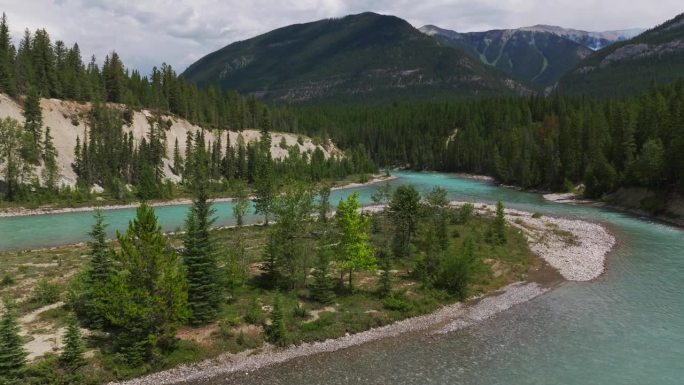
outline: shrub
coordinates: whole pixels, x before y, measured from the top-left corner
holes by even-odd
[[[448,250],[444,255],[440,263],[439,269],[435,281],[435,286],[446,291],[461,300],[466,298],[468,294],[468,285],[473,280],[475,265],[475,258],[474,258],[472,241],[468,240],[464,243],[463,249],[458,253],[452,249]]]
[[[392,294],[386,298],[383,302],[383,307],[389,310],[398,311],[402,313],[409,313],[415,310],[415,306],[399,295],[395,294]]]
[[[33,294],[31,301],[37,303],[45,305],[51,304],[59,301],[60,294],[58,286],[46,280],[41,280],[36,287]]]
[[[245,321],[249,324],[257,324],[261,321],[262,317],[262,311],[256,296],[253,296],[250,301],[250,304],[244,317]]]
[[[303,318],[305,319],[309,317],[309,311],[301,303],[297,303],[293,309],[293,315],[294,317]]]
[[[13,285],[14,283],[14,279],[8,274],[6,274],[2,279],[1,283],[0,281],[0,286],[4,286],[4,287]]]
[[[475,208],[473,204],[469,203],[464,203],[466,204],[461,205],[458,210],[457,220],[459,223],[464,224],[468,223],[470,219],[471,219]]]

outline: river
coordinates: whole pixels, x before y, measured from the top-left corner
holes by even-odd
[[[401,173],[392,184],[411,183],[424,192],[437,184],[447,189],[451,199],[491,202],[502,200],[507,207],[580,218],[605,223],[618,239],[619,247],[608,256],[608,272],[595,281],[582,283],[566,282],[556,289],[525,304],[513,308],[475,326],[437,337],[419,334],[401,338],[392,338],[340,351],[301,358],[248,374],[237,374],[203,383],[220,384],[503,384],[509,385],[522,384],[684,384],[684,234],[682,230],[625,214],[590,206],[547,203],[540,195],[500,188],[489,184],[438,173]],[[88,212],[0,219],[0,249],[36,247],[83,241],[92,219]],[[186,207],[157,207],[157,212],[165,229],[172,230],[182,225]],[[106,212],[112,230],[124,228],[134,211],[130,209]],[[230,224],[231,203],[216,203],[220,226]],[[362,202],[368,203],[374,186],[352,189],[359,192]],[[335,202],[353,190],[337,190],[331,200]]]

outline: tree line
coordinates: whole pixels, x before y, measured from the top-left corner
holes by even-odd
[[[341,146],[346,147],[362,144],[380,166],[490,174],[504,183],[530,188],[566,189],[581,183],[586,185],[585,194],[590,197],[600,197],[622,186],[640,186],[669,191],[684,192],[684,79],[671,84],[655,86],[641,95],[615,100],[599,100],[561,95],[508,98],[489,98],[459,102],[429,103],[407,103],[382,106],[341,106],[281,107],[273,113],[279,116],[275,128],[281,131],[299,132],[315,136],[328,136]]]

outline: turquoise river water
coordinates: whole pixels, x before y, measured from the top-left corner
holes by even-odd
[[[582,283],[566,282],[552,291],[529,302],[515,307],[475,326],[437,337],[420,335],[387,339],[335,352],[296,359],[248,374],[237,374],[208,381],[213,384],[504,384],[608,384],[684,384],[684,231],[634,216],[590,206],[559,204],[544,201],[540,195],[500,188],[489,184],[438,173],[401,173],[392,184],[411,183],[424,192],[437,185],[446,188],[453,199],[489,202],[500,200],[508,207],[603,222],[619,240],[618,247],[608,257],[607,272],[596,281]],[[72,213],[28,217],[0,218],[0,250],[44,247],[87,240],[86,234],[93,221],[90,213]],[[156,209],[163,227],[171,231],[182,226],[187,206],[169,206]],[[111,231],[124,229],[134,209],[106,211]],[[374,186],[335,191],[331,200],[335,202],[351,191],[358,191],[363,202],[368,203]],[[217,203],[218,225],[231,225],[231,203]]]

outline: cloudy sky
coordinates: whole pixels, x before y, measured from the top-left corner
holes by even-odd
[[[367,11],[391,14],[404,18],[416,27],[431,24],[460,31],[477,31],[498,28],[510,28],[538,24],[550,24],[594,31],[638,27],[649,27],[662,22],[684,11],[681,0],[422,0],[134,0],[0,0],[0,9],[7,14],[15,44],[25,28],[46,28],[54,40],[59,38],[70,45],[77,41],[85,58],[94,53],[100,61],[108,51],[115,49],[122,57],[129,68],[136,68],[147,74],[153,66],[166,61],[180,72],[198,58],[231,42],[244,39],[285,25]]]

